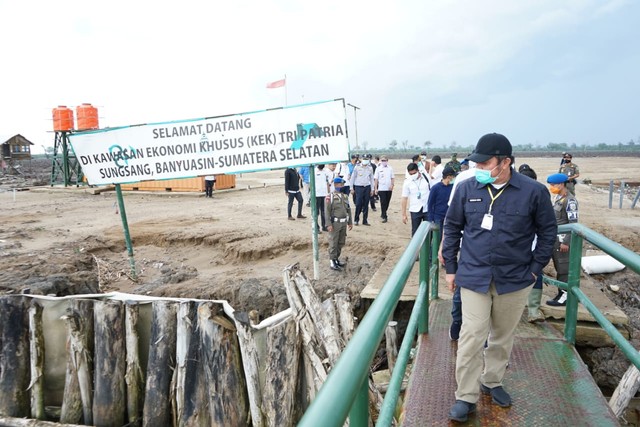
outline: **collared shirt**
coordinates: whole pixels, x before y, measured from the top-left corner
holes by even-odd
[[[442,174],[444,169],[444,165],[440,164],[436,165],[432,172],[432,182],[434,185],[442,180]]]
[[[456,274],[455,281],[457,285],[480,293],[487,293],[492,279],[499,294],[513,292],[531,285],[534,279],[531,273],[539,275],[550,259],[556,238],[557,228],[555,216],[548,190],[544,185],[513,172],[509,182],[500,190],[488,185],[483,185],[474,180],[466,180],[457,187],[446,217],[444,228],[443,254],[447,274]],[[489,231],[481,226],[492,202],[492,226]],[[532,251],[532,242],[537,234],[537,246]],[[460,245],[463,231],[465,236]],[[456,258],[460,251],[460,260]]]
[[[427,206],[430,189],[430,185],[428,181],[422,173],[418,172],[419,179],[414,181],[413,177],[406,179],[403,184],[402,197],[407,197],[409,202],[409,212],[427,212]]]
[[[377,191],[390,191],[393,183],[394,177],[394,173],[392,167],[389,165],[385,166],[381,164],[378,165],[374,174],[374,180],[377,181]]]
[[[328,172],[333,173],[330,171],[321,170],[315,167],[315,193],[316,197],[325,197],[330,193],[328,188],[329,184],[329,176]]]
[[[310,182],[310,178],[309,167],[305,166],[306,167],[301,167],[297,169],[298,173],[302,179],[303,183],[307,184]]]
[[[351,186],[371,186],[372,190],[374,185],[373,178],[373,168],[369,165],[365,165],[359,164],[355,166],[351,175],[350,182]]]
[[[559,195],[554,199],[553,205],[556,221],[558,225],[561,225],[578,222],[578,203],[575,197],[568,192],[565,196]],[[570,245],[570,234],[558,234],[558,241],[563,244]]]

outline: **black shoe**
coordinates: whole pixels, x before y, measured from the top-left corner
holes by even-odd
[[[328,228],[326,227],[322,227],[322,229],[321,230],[325,232],[328,232]]]
[[[369,226],[371,225],[367,222],[363,222],[363,226]]]
[[[452,407],[449,414],[449,419],[460,422],[466,422],[469,414],[476,411],[476,404],[467,402],[460,400],[456,400],[456,403]]]
[[[557,296],[552,300],[547,301],[546,304],[550,306],[566,306],[567,296],[567,292],[563,290],[560,290]]]
[[[502,386],[498,386],[493,388],[490,388],[482,384],[481,383],[480,389],[483,394],[487,395],[491,395],[492,399],[492,402],[502,407],[507,407],[511,406],[512,402],[510,395],[506,392]]]
[[[455,321],[451,323],[449,331],[449,337],[451,341],[458,341],[461,329],[462,323],[460,322]]]
[[[359,225],[359,221],[355,220],[357,221],[354,221],[354,225],[357,226]]]
[[[336,259],[334,260],[339,267],[343,267],[347,264],[342,262],[338,259]]]
[[[378,210],[376,208],[372,208],[371,207],[372,211],[376,212]]]
[[[330,260],[330,268],[333,270],[338,271],[342,271],[342,270],[339,264],[336,260]]]
[[[382,221],[382,223],[387,223],[388,221],[388,219],[387,218],[383,218]]]

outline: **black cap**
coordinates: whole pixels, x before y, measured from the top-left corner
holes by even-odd
[[[480,163],[487,161],[491,158],[497,156],[512,156],[512,146],[509,140],[503,135],[495,133],[485,135],[480,138],[473,153],[467,157],[468,160]]]
[[[356,159],[358,156],[356,154],[352,154],[351,157],[351,159]]]
[[[518,171],[519,172],[521,172],[525,170],[531,170],[530,166],[527,164],[523,164],[519,166]]]

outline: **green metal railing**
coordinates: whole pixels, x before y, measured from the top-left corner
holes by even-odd
[[[570,344],[575,344],[577,323],[578,303],[582,304],[622,351],[625,356],[640,370],[640,354],[622,335],[610,321],[606,318],[580,289],[581,260],[582,256],[583,241],[586,240],[625,265],[636,273],[640,274],[640,256],[632,251],[596,232],[580,224],[569,224],[558,226],[558,233],[571,233],[569,273],[567,283],[559,281],[544,276],[544,282],[568,291],[568,297],[566,307],[564,337]]]
[[[371,364],[391,315],[394,311],[415,261],[416,256],[420,253],[420,268],[419,291],[380,412],[376,426],[390,426],[392,422],[409,358],[411,347],[417,332],[421,334],[428,332],[429,305],[426,297],[429,293],[432,300],[438,297],[438,261],[436,256],[440,241],[439,227],[431,223],[422,223],[365,316],[322,387],[300,422],[298,426],[342,426],[348,416],[352,427],[368,426],[369,410],[368,378]],[[582,303],[630,361],[640,370],[640,354],[617,330],[580,289],[581,260],[584,239],[640,274],[640,256],[596,232],[578,223],[559,226],[558,233],[571,233],[570,260],[568,282],[563,282],[544,276],[544,282],[568,291],[564,337],[570,343],[575,345],[578,303]],[[430,254],[432,259],[429,267]]]
[[[428,332],[428,303],[427,298],[429,286],[433,283],[431,297],[437,298],[438,260],[436,256],[440,241],[440,233],[438,227],[432,223],[423,222],[418,229],[381,290],[364,317],[312,403],[298,425],[303,426],[342,426],[348,416],[352,427],[368,426],[369,414],[369,381],[370,367],[380,343],[386,327],[394,311],[415,262],[416,256],[420,255],[419,291],[398,356],[384,401],[378,419],[377,425],[389,425],[394,413],[407,365],[412,344],[417,331],[422,334]]]

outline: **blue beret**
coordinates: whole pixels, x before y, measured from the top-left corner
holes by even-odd
[[[565,183],[568,181],[568,177],[566,174],[558,173],[554,173],[556,174],[549,175],[547,179],[547,183],[552,184],[560,184]]]
[[[334,183],[335,184],[341,184],[345,182],[345,180],[343,178],[337,177],[336,178],[335,177],[333,181]]]

